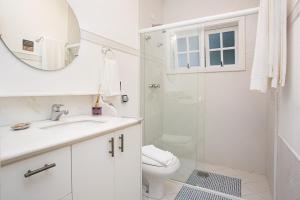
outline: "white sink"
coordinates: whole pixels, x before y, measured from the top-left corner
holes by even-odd
[[[100,126],[104,123],[105,123],[104,121],[88,120],[79,120],[81,121],[76,121],[62,122],[58,122],[54,124],[48,125],[41,127],[40,128],[40,129],[47,130],[55,130],[53,129],[66,130],[64,129],[72,130],[85,129],[96,128]]]

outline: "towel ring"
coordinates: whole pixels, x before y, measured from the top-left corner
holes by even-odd
[[[110,52],[113,53],[113,52],[110,48],[104,47],[102,49],[102,53],[106,55],[106,54]]]
[[[107,47],[103,47],[102,49],[102,53],[106,56],[110,53],[111,53],[111,56],[114,57],[114,52],[112,51],[113,50]]]
[[[44,40],[44,36],[41,37],[35,40],[35,42],[39,42]]]

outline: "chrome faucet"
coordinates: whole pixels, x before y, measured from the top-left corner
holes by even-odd
[[[59,104],[54,104],[53,106],[52,104],[51,119],[53,121],[59,121],[59,120],[64,113],[66,115],[70,113],[69,112],[68,110],[60,110],[61,107],[65,105]]]

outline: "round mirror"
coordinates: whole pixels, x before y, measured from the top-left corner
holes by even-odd
[[[61,69],[67,66],[78,56],[80,45],[80,30],[78,22],[72,9],[66,0],[0,0],[0,29],[1,39],[12,53],[23,62],[32,67],[39,69],[48,71]]]

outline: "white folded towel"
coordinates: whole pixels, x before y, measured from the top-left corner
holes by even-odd
[[[164,166],[168,166],[172,161],[174,157],[175,156],[171,153],[167,151],[164,151],[158,148],[153,145],[150,145],[142,147],[142,152],[143,156],[145,156],[159,163]]]
[[[154,160],[153,160],[150,158],[143,155],[142,156],[142,163],[145,164],[158,167],[165,167],[165,166]]]

